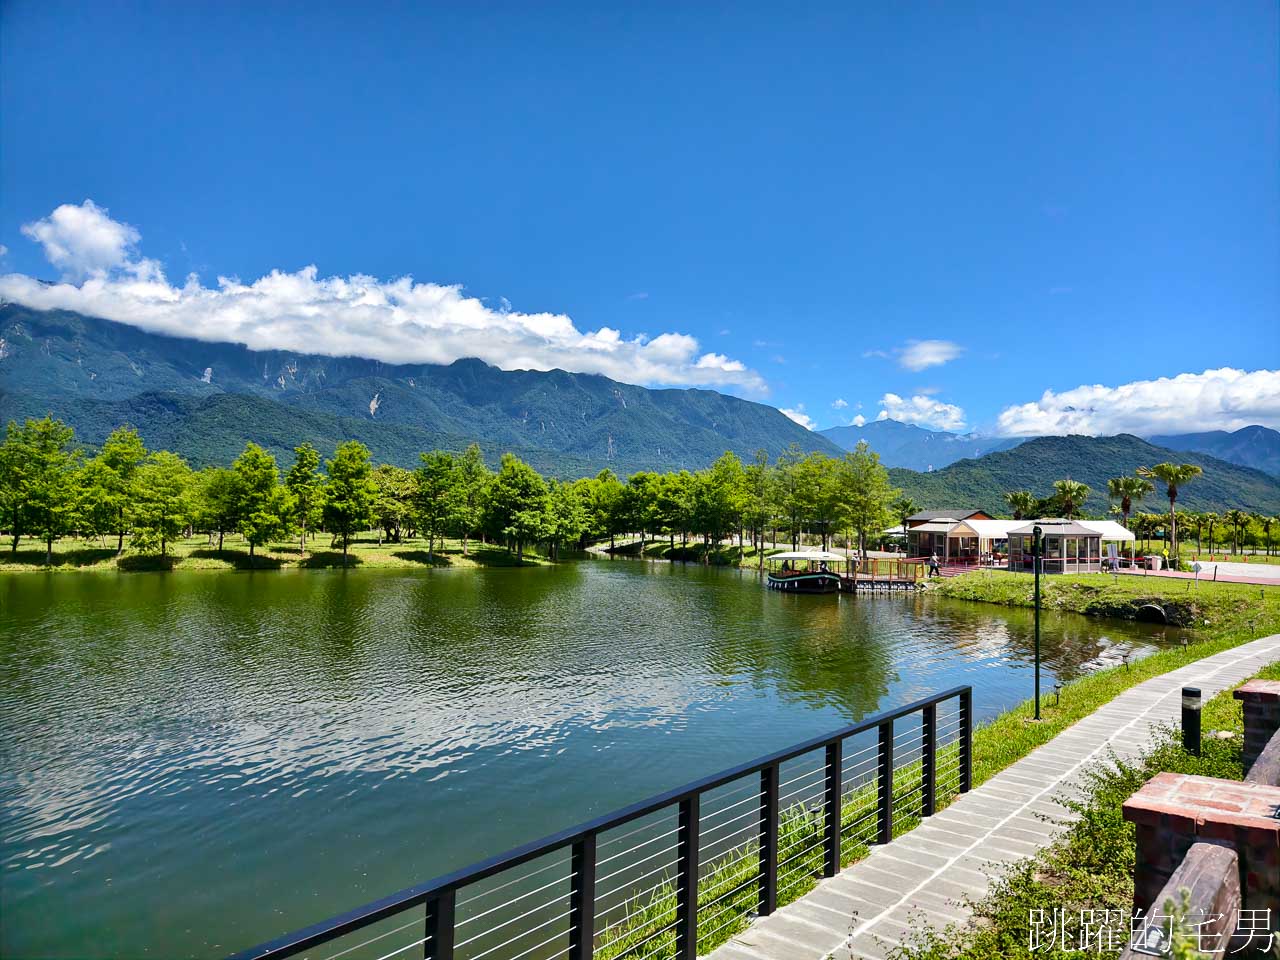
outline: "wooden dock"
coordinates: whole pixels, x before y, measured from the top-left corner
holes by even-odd
[[[888,592],[919,589],[927,579],[927,561],[922,559],[869,558],[855,572],[841,576],[841,591],[846,592]]]

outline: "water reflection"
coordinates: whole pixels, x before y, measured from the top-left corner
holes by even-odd
[[[1028,695],[1032,632],[1027,613],[920,597],[799,597],[763,590],[752,572],[637,563],[585,563],[552,568],[400,573],[280,572],[229,575],[11,576],[0,585],[0,885],[0,954],[216,956],[585,818],[943,687],[973,682],[978,715],[990,715]],[[1069,674],[1111,643],[1145,644],[1161,636],[1153,629],[1047,616],[1044,647],[1048,678]]]

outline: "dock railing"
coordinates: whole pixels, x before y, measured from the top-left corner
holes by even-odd
[[[321,960],[408,957],[443,960],[693,960],[745,928],[752,918],[769,914],[866,853],[870,846],[887,842],[971,787],[972,687],[962,685],[677,788],[236,954],[234,960],[278,960],[303,954]]]

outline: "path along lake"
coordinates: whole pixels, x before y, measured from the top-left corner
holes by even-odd
[[[601,560],[523,569],[10,576],[0,579],[0,950],[4,957],[218,957],[587,818],[944,688],[971,683],[980,721],[1031,695],[1033,626],[1029,612],[922,596],[795,596],[764,590],[754,571]],[[1105,651],[1178,641],[1175,630],[1047,614],[1044,623],[1045,688]]]

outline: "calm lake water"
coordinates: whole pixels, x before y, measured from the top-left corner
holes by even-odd
[[[470,571],[8,576],[0,579],[0,949],[4,957],[218,957],[602,812],[940,689],[971,682],[978,716],[990,716],[1030,695],[1032,622],[1028,612],[923,597],[792,596],[764,590],[752,572],[628,561],[586,561],[553,567]],[[1174,638],[1142,625],[1045,617],[1046,686],[1115,645],[1145,646]]]

